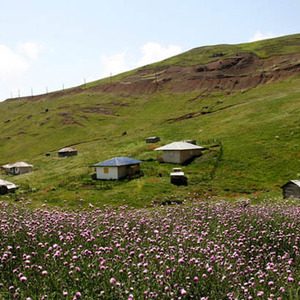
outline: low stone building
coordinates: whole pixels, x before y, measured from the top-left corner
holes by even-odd
[[[147,137],[146,139],[146,143],[156,143],[160,141],[160,138],[156,136],[152,136],[154,137]]]
[[[14,175],[24,174],[32,171],[33,169],[33,165],[23,162],[17,162],[13,164],[7,164],[2,166],[2,167],[6,172],[6,173]]]
[[[186,186],[188,182],[188,178],[186,177],[184,173],[181,169],[182,168],[173,168],[173,172],[171,173],[170,174],[170,179],[171,183],[178,186],[183,185],[185,185]]]
[[[16,188],[17,189],[16,185],[10,182],[0,179],[0,195],[2,195],[6,194],[10,192],[15,192]]]
[[[300,180],[291,180],[285,184],[280,188],[282,188],[283,198],[286,199],[290,198],[292,199],[296,199],[300,200]]]
[[[58,151],[58,156],[61,157],[67,157],[74,156],[78,155],[78,153],[76,149],[68,147],[64,148],[63,148]]]

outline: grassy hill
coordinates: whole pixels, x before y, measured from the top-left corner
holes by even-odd
[[[137,207],[149,205],[152,201],[161,202],[191,197],[229,196],[246,195],[251,198],[281,195],[280,186],[290,179],[298,179],[300,175],[300,75],[300,34],[247,44],[208,46],[194,49],[169,59],[109,78],[66,90],[38,96],[13,99],[0,103],[0,165],[22,160],[34,164],[34,172],[13,177],[0,173],[1,178],[14,182],[21,187],[15,195],[0,196],[2,200],[12,200],[22,197],[37,206],[45,201],[54,205],[67,205],[74,208],[89,203],[96,205],[110,204],[117,205],[125,203]],[[154,147],[182,139],[196,139],[198,144],[208,147],[202,156],[182,168],[190,180],[188,187],[177,187],[170,184],[169,174],[174,166],[157,162]],[[145,176],[130,181],[110,182],[92,181],[91,176],[93,170],[88,166],[115,156],[127,156],[143,160],[141,167]],[[74,146],[80,155],[71,158],[59,159],[56,151],[65,146]],[[162,141],[155,145],[145,144],[145,137],[158,135]],[[50,157],[44,156],[47,152],[51,153]],[[123,130],[128,133],[122,136]]]

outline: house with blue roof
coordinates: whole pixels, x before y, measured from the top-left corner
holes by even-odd
[[[132,176],[140,172],[140,164],[142,161],[126,157],[115,157],[108,160],[92,165],[91,167],[94,167],[96,171],[96,177],[97,179],[108,180],[117,180],[123,178],[127,176]]]

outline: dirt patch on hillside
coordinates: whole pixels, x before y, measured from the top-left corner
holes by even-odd
[[[142,94],[150,94],[163,89],[172,92],[189,92],[201,89],[207,90],[208,94],[212,92],[221,90],[229,93],[235,90],[242,90],[256,87],[269,82],[291,77],[300,74],[300,55],[290,55],[273,57],[272,59],[262,59],[252,53],[237,53],[235,56],[227,58],[222,56],[216,57],[216,60],[207,64],[191,66],[171,66],[152,69],[141,69],[135,74],[124,79],[120,82],[102,85],[92,88],[94,92],[115,93],[120,95],[127,96]]]
[[[59,114],[62,118],[61,124],[62,123],[64,125],[74,125],[82,127],[84,127],[84,125],[77,121],[75,119],[70,113],[66,112]]]
[[[98,114],[105,115],[115,115],[115,112],[111,109],[105,108],[100,106],[97,106],[93,107],[87,107],[80,109],[81,112],[86,113]]]
[[[263,59],[252,53],[248,52],[243,52],[227,57],[224,53],[214,56],[213,61],[206,64],[196,64],[192,66],[170,66],[155,68],[149,68],[145,67],[140,69],[134,74],[124,78],[121,81],[103,84],[88,88],[82,87],[78,87],[38,96],[10,99],[6,101],[12,101],[20,99],[28,101],[44,100],[69,96],[75,94],[81,93],[84,91],[93,94],[106,93],[110,93],[126,97],[147,94],[152,94],[159,90],[164,90],[167,92],[192,92],[198,90],[207,90],[206,94],[221,90],[228,94],[237,90],[248,90],[267,83],[299,75],[300,73],[300,54],[275,56],[267,59]],[[113,109],[108,109],[101,107],[83,108],[84,113],[114,114]],[[64,118],[68,124],[73,122],[69,116]],[[114,106],[119,106],[117,101]]]

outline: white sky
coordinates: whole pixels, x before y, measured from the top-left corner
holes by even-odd
[[[0,102],[8,98],[43,93],[70,87],[116,74],[172,56],[196,47],[226,43],[234,44],[291,34],[300,33],[300,0],[213,0],[93,0],[0,0]]]

